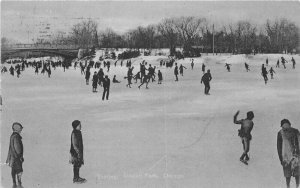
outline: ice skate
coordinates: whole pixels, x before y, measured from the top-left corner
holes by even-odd
[[[248,165],[248,162],[246,160],[242,159],[239,160],[246,165]]]

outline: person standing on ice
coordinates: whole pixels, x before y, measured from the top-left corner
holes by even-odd
[[[159,69],[158,72],[158,84],[161,84],[163,79],[162,74]]]
[[[230,68],[231,64],[225,63],[225,67],[227,68],[228,72],[230,72]]]
[[[245,67],[247,72],[250,71],[249,66],[245,61]]]
[[[276,69],[277,67],[280,68],[280,62],[278,58],[276,65]]]
[[[295,61],[293,57],[292,56],[291,62],[292,60],[293,69],[295,69],[296,62]]]
[[[179,68],[181,76],[182,75],[183,77],[183,68],[188,69],[186,67],[181,64]]]
[[[74,175],[73,179],[73,183],[85,183],[86,181],[86,179],[80,177],[79,172],[80,169],[83,164],[84,166],[83,149],[83,142],[81,130],[81,122],[78,120],[74,120],[72,123],[73,130],[71,134],[71,142],[70,155],[71,153],[70,163],[73,164],[73,171]]]
[[[176,79],[174,80],[177,81],[178,81],[178,68],[177,63],[175,63],[174,74]]]
[[[268,57],[266,60],[266,66],[268,66]]]
[[[263,65],[265,64],[262,64],[262,71],[261,75],[263,76],[265,83],[266,84],[267,84],[268,78],[267,76],[268,72],[266,69],[267,68]]]
[[[14,70],[15,70],[12,65],[9,70],[11,75],[14,76]]]
[[[106,94],[106,100],[108,100],[109,96],[110,82],[110,78],[109,80],[108,75],[106,75],[104,81],[103,82],[103,86],[104,90],[103,91],[102,100],[104,100]]]
[[[278,132],[277,137],[277,149],[280,162],[283,168],[284,177],[286,178],[286,184],[287,188],[290,188],[290,181],[292,176],[295,177],[296,185],[297,188],[299,187],[299,178],[300,174],[299,159],[300,152],[299,151],[299,142],[300,136],[299,130],[292,127],[290,121],[287,119],[283,119],[281,122],[281,127],[282,129]]]
[[[192,59],[191,66],[191,67],[193,71],[194,63],[194,59]]]
[[[282,58],[281,56],[281,62],[284,68],[285,70],[286,68],[285,63],[288,63],[283,56]]]
[[[241,138],[243,146],[243,149],[244,151],[240,158],[240,161],[246,164],[248,164],[249,158],[250,160],[248,153],[250,149],[250,142],[252,138],[251,132],[253,128],[254,124],[253,122],[254,114],[252,111],[247,112],[247,118],[245,119],[237,120],[237,116],[239,115],[239,111],[238,110],[234,116],[234,120],[233,120],[235,124],[240,124],[241,126],[241,127],[238,132],[238,134]]]
[[[104,77],[104,73],[102,68],[101,67],[99,71],[98,72],[98,76],[97,74],[98,78],[98,82],[101,87],[102,85],[102,84]]]
[[[203,81],[203,84],[204,82],[205,87],[204,91],[205,95],[211,95],[209,94],[210,86],[210,82],[212,78],[211,73],[210,75],[210,71],[208,68],[207,73],[204,74],[201,79],[201,85]]]
[[[92,81],[93,92],[97,92],[98,78],[97,72],[95,71],[93,76]]]
[[[271,67],[269,71],[271,76],[271,79],[273,79],[273,75],[275,72],[272,67]]]
[[[205,65],[206,64],[202,63],[202,69],[203,75],[205,72]]]
[[[89,85],[90,73],[91,75],[90,70],[90,66],[88,66],[86,70],[85,78],[86,80],[86,85]]]
[[[130,68],[132,67],[129,67],[127,73],[127,77],[124,78],[127,78],[128,84],[125,86],[131,88],[131,83],[132,85],[131,81],[133,76],[133,72],[132,72],[134,68],[135,67]]]
[[[24,161],[23,154],[23,147],[22,138],[20,135],[23,128],[23,127],[20,123],[16,122],[12,125],[13,132],[10,138],[10,141],[8,154],[6,162],[11,168],[11,173],[13,184],[13,188],[17,188],[16,179],[17,177],[18,185],[20,188],[22,187],[22,183],[21,178],[23,172],[23,168],[22,165]]]

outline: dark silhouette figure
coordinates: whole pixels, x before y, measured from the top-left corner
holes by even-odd
[[[276,67],[277,69],[277,67],[280,68],[280,62],[281,61],[277,60]]]
[[[119,83],[121,82],[116,79],[116,75],[114,75],[113,79],[113,83]]]
[[[90,73],[91,75],[90,71],[90,67],[88,66],[86,70],[85,78],[86,80],[86,85],[89,85]]]
[[[205,72],[205,64],[203,62],[202,67],[202,71],[204,75]]]
[[[104,81],[103,82],[103,86],[104,90],[103,91],[102,100],[104,100],[106,94],[106,100],[108,100],[109,96],[110,82],[110,80],[106,74]]]
[[[282,58],[281,56],[281,62],[284,68],[285,70],[286,68],[285,63],[288,63],[283,56]]]
[[[174,74],[176,79],[174,80],[177,81],[178,81],[178,68],[177,63],[175,63]]]
[[[266,84],[267,84],[268,78],[267,76],[268,72],[266,69],[267,68],[263,65],[265,64],[262,64],[262,71],[261,75],[263,76],[265,83]]]
[[[191,66],[191,67],[193,71],[194,63],[194,59],[192,59]]]
[[[183,75],[183,68],[186,69],[188,69],[186,67],[181,64],[179,68],[179,70],[182,77]]]
[[[163,79],[162,74],[160,70],[158,70],[158,84],[161,84]]]
[[[205,87],[204,91],[205,95],[209,95],[210,86],[210,82],[212,78],[211,73],[210,75],[210,71],[208,68],[207,73],[204,74],[201,79],[201,83],[203,82],[205,86]]]
[[[230,68],[231,64],[225,63],[225,66],[228,72],[230,72]]]
[[[95,71],[93,76],[92,81],[93,92],[97,92],[98,78],[97,72]]]
[[[238,132],[238,134],[241,138],[243,146],[244,151],[240,158],[240,161],[246,164],[249,164],[247,163],[250,159],[248,153],[250,149],[250,142],[252,138],[251,132],[253,128],[254,124],[253,122],[254,114],[252,111],[247,112],[247,118],[245,119],[237,120],[237,116],[239,115],[239,111],[238,110],[234,116],[234,120],[233,120],[235,124],[240,124],[241,126],[241,127]]]
[[[250,71],[249,66],[245,61],[245,67],[247,72]]]
[[[271,76],[271,79],[273,79],[273,75],[275,72],[272,67],[271,67],[269,71]]]
[[[16,178],[17,178],[18,183],[18,187],[22,187],[22,183],[21,178],[23,172],[23,168],[22,165],[24,161],[23,154],[23,147],[22,138],[20,135],[23,128],[23,127],[20,123],[16,122],[12,125],[13,132],[10,138],[10,141],[8,154],[6,162],[11,168],[11,174],[13,183],[13,187],[17,187]]]
[[[73,130],[71,134],[71,140],[70,155],[71,153],[70,163],[73,164],[73,171],[74,175],[73,179],[73,183],[85,183],[86,181],[86,179],[80,177],[79,172],[81,166],[84,165],[83,150],[83,142],[81,130],[81,122],[78,120],[74,120],[72,123]]]
[[[134,68],[135,67],[129,68],[131,67],[128,68],[127,77],[124,78],[127,78],[128,84],[125,86],[131,88],[131,83],[132,85],[131,81],[133,76],[133,72],[132,72]]]
[[[142,83],[138,86],[139,90],[141,86],[146,83],[146,89],[150,89],[148,88],[148,84],[150,80],[150,78],[151,78],[149,74],[148,74],[144,76],[143,79]]]
[[[293,69],[295,69],[296,62],[295,61],[293,57],[292,56],[292,60],[291,58]]]

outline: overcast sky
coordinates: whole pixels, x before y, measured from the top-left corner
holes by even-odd
[[[130,2],[126,1],[60,1],[27,1],[17,2],[1,1],[1,33],[2,37],[13,38],[21,42],[28,42],[28,39],[36,36],[41,27],[46,27],[41,23],[49,23],[52,32],[61,31],[69,32],[73,24],[79,23],[81,19],[91,18],[97,21],[99,25],[99,30],[109,27],[120,33],[123,33],[140,25],[145,26],[149,24],[158,23],[164,18],[170,17],[191,16],[205,17],[211,22],[218,26],[230,23],[235,23],[240,20],[247,20],[255,24],[260,25],[264,24],[268,18],[272,20],[284,17],[294,22],[300,27],[300,5],[299,1],[266,1],[262,2],[256,1],[237,1],[233,2],[217,1],[166,1],[162,2],[154,1],[134,1]]]

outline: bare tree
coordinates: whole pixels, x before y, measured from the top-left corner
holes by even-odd
[[[71,35],[73,40],[76,45],[78,45],[83,48],[88,48],[94,46],[94,44],[97,32],[97,28],[98,26],[96,22],[90,19],[86,20],[85,20],[77,24],[72,27],[72,33]]]
[[[166,39],[169,45],[170,53],[172,55],[174,55],[175,51],[175,49],[178,37],[178,32],[176,27],[175,20],[174,18],[167,18],[169,19],[165,19],[160,23],[158,24],[157,29],[158,27],[158,32]]]
[[[194,42],[195,38],[197,38],[201,32],[204,26],[204,24],[206,20],[205,18],[185,17],[180,17],[175,20],[175,25],[178,32],[180,36],[181,41],[182,39],[183,47],[184,51],[189,52],[191,49]]]

